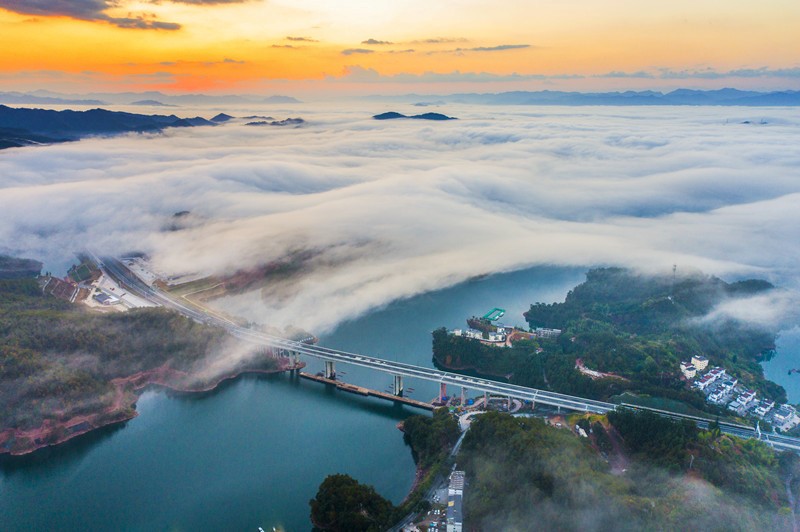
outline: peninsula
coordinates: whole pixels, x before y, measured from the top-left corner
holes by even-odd
[[[773,416],[786,401],[786,390],[765,378],[759,362],[773,356],[777,327],[762,327],[726,317],[707,318],[721,305],[767,295],[776,288],[764,281],[752,280],[729,283],[697,272],[648,276],[617,268],[591,269],[584,283],[572,289],[563,303],[536,303],[525,313],[528,329],[506,327],[475,318],[469,324],[487,329],[449,332],[441,328],[433,333],[433,356],[435,364],[451,370],[470,370],[507,379],[512,383],[591,398],[632,403],[680,412],[759,419],[765,427],[773,422],[787,431],[800,421],[790,404],[778,417]],[[503,338],[500,346],[483,338]]]
[[[211,126],[216,124],[201,117],[181,118],[175,115],[147,115],[114,111],[98,108],[85,111],[14,108],[0,104],[0,149],[72,141],[91,136],[113,135],[132,132],[158,132],[171,127]]]
[[[77,298],[80,290],[63,290],[71,281],[44,277],[37,278],[21,276],[20,271],[29,271],[36,262],[5,259],[10,274],[0,280],[0,439],[0,453],[25,454],[45,446],[57,444],[103,426],[136,417],[135,403],[144,388],[154,385],[182,392],[205,392],[213,389],[222,381],[246,373],[273,373],[297,368],[292,361],[266,350],[248,350],[230,337],[220,328],[195,322],[174,312],[159,308],[143,308],[120,312],[101,313],[69,301]]]

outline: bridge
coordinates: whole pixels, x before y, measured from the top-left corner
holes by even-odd
[[[399,396],[403,394],[404,378],[414,378],[439,383],[440,396],[445,395],[447,386],[459,388],[463,397],[466,389],[530,402],[578,412],[602,414],[617,409],[620,405],[486,379],[462,375],[436,369],[408,364],[286,339],[244,327],[226,318],[187,304],[158,289],[151,287],[139,279],[123,264],[115,258],[100,258],[90,253],[97,264],[122,285],[151,302],[176,311],[196,321],[221,327],[233,336],[243,341],[261,346],[266,346],[292,357],[298,358],[302,355],[321,359],[324,363],[324,377],[335,380],[337,363],[344,363],[390,374],[393,378],[393,393]],[[755,438],[763,440],[777,450],[800,451],[800,439],[776,434],[766,434],[744,425],[719,421],[722,432],[744,438]],[[704,418],[645,407],[625,404],[626,409],[645,410],[676,419],[686,419],[696,422],[700,428],[708,428],[712,420]]]

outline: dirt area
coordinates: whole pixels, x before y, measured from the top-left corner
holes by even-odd
[[[581,358],[577,358],[575,366],[578,371],[594,380],[602,378],[613,378],[626,381],[629,380],[613,373],[606,373],[586,368]]]

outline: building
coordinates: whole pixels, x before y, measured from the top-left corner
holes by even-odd
[[[681,371],[685,378],[690,379],[695,378],[697,371],[695,366],[688,362],[684,361],[680,363],[680,367]]]
[[[463,524],[463,515],[462,508],[464,484],[464,471],[452,471],[450,478],[450,483],[448,489],[448,501],[446,517],[447,528],[447,532],[462,532]]]
[[[798,418],[796,409],[790,405],[784,404],[772,413],[772,420],[773,424],[782,431],[786,431],[796,426],[800,422],[800,418]]]
[[[706,391],[712,384],[718,380],[723,378],[727,375],[724,369],[716,367],[711,370],[699,380],[695,382],[694,386],[698,388],[703,391]]]
[[[705,370],[708,365],[708,358],[698,355],[694,355],[691,360],[691,364],[698,370],[696,371],[701,371]]]
[[[767,414],[775,405],[775,403],[766,399],[762,399],[756,407],[753,412],[758,417],[762,418],[767,415]]]
[[[533,331],[537,337],[544,338],[556,338],[563,332],[559,329],[537,328]]]
[[[95,300],[103,305],[107,306],[116,304],[121,301],[116,297],[102,292],[98,292],[94,297]]]

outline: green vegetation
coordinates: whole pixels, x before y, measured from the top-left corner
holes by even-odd
[[[403,423],[404,440],[411,448],[418,467],[425,469],[444,461],[448,452],[456,442],[460,434],[457,421],[444,407],[435,411],[432,417],[417,415],[407,418]]]
[[[751,500],[768,505],[785,504],[784,479],[790,472],[782,467],[774,451],[762,442],[751,439],[744,440],[721,434],[718,427],[712,423],[708,431],[699,431],[694,423],[686,420],[680,421],[662,417],[650,412],[636,412],[624,410],[608,413],[608,419],[625,440],[627,450],[640,460],[674,471],[690,471],[719,488],[747,496]]]
[[[418,469],[418,479],[413,490],[397,508],[384,499],[371,486],[363,486],[349,476],[338,474],[328,476],[320,487],[316,497],[310,501],[312,522],[318,529],[348,531],[385,530],[411,512],[427,510],[428,504],[423,498],[434,482],[439,480],[446,469],[448,453],[456,442],[460,434],[457,421],[446,409],[437,409],[431,417],[420,415],[409,416],[403,423],[404,441],[410,446]]]
[[[395,510],[391,502],[383,498],[370,486],[363,485],[348,475],[336,474],[328,476],[322,483],[316,495],[309,503],[311,507],[311,518],[316,530],[327,530],[337,532],[380,532],[390,527]]]
[[[791,479],[797,468],[796,459],[777,459],[773,451],[763,444],[701,431],[671,420],[624,412],[616,415],[611,426],[607,420],[580,422],[593,430],[590,438],[579,438],[569,430],[550,427],[541,420],[492,412],[476,417],[465,439],[458,460],[469,481],[465,494],[465,522],[470,530],[522,530],[534,523],[542,530],[678,530],[791,530],[791,516],[782,479]],[[599,453],[614,454],[612,439],[620,440],[631,456],[622,455],[627,468],[613,470]]]
[[[559,328],[564,332],[556,340],[539,339],[516,344],[513,348],[502,349],[484,345],[465,338],[449,336],[441,329],[433,333],[433,352],[435,361],[442,366],[455,369],[474,369],[485,374],[507,377],[513,383],[606,400],[627,391],[681,402],[697,410],[722,413],[718,408],[707,405],[701,392],[689,389],[680,374],[679,363],[696,355],[705,355],[711,365],[719,365],[765,397],[781,402],[786,402],[786,393],[782,387],[765,379],[759,362],[773,353],[776,331],[760,329],[738,321],[722,319],[704,320],[718,305],[739,298],[764,293],[774,288],[764,281],[744,281],[730,284],[716,278],[697,274],[677,276],[642,276],[618,267],[588,271],[586,281],[569,292],[564,303],[534,303],[524,315],[531,327]],[[580,373],[575,367],[578,358],[589,368],[619,376],[594,380]]]
[[[223,330],[196,323],[173,312],[160,309],[143,309],[126,312],[101,315],[43,294],[36,279],[0,280],[0,431],[10,428],[25,430],[40,426],[46,420],[60,422],[81,415],[98,413],[112,406],[115,399],[115,388],[110,381],[161,367],[191,375],[205,368],[211,354],[221,352],[225,335]],[[265,357],[260,362],[250,364],[250,368],[267,369],[275,367],[275,361]],[[218,375],[204,375],[203,379],[214,380]],[[199,387],[204,383],[195,380],[191,383]],[[114,406],[127,408],[129,404]]]

